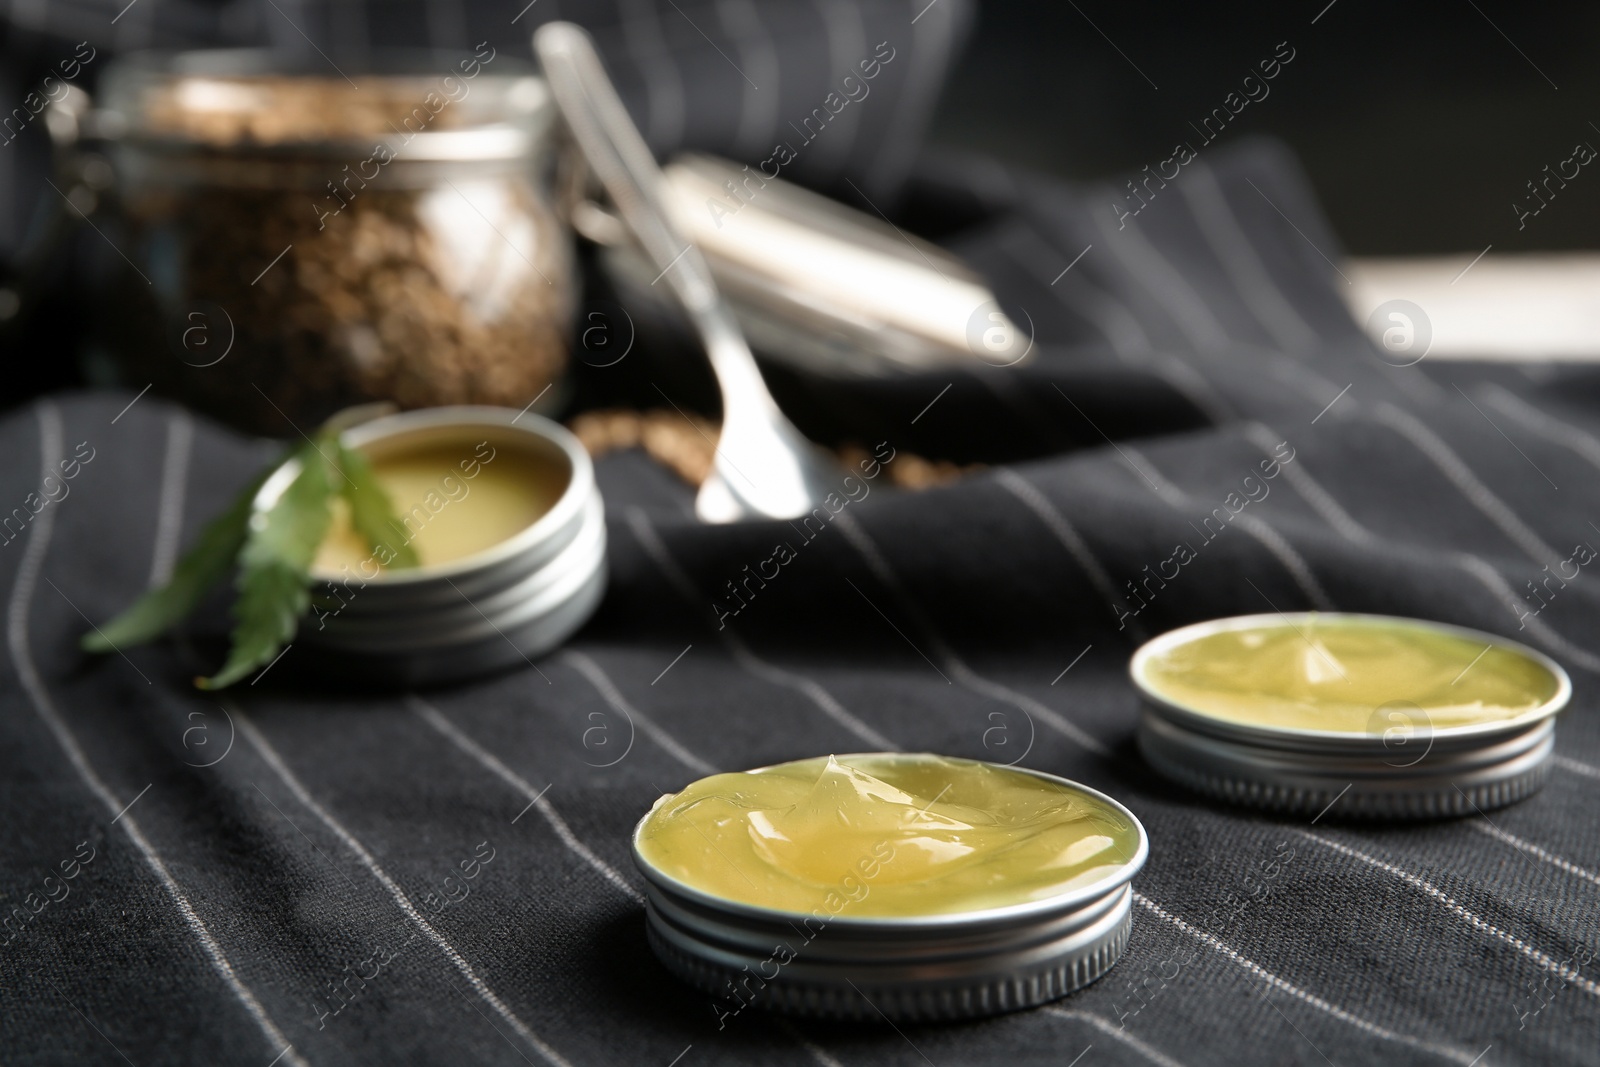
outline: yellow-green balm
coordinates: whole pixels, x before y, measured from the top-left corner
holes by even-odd
[[[532,525],[552,508],[566,487],[566,474],[545,456],[463,435],[459,440],[381,447],[365,450],[375,479],[388,495],[398,522],[394,540],[411,545],[421,567],[449,565],[498,545]],[[334,501],[332,521],[312,567],[317,575],[355,574],[369,580],[387,572],[388,549],[374,551],[352,527],[346,502],[341,497]]]
[[[1548,779],[1553,751],[1554,718],[1570,698],[1571,684],[1563,668],[1542,653],[1496,635],[1430,621],[1387,616],[1311,612],[1243,616],[1198,623],[1161,635],[1142,646],[1130,661],[1130,677],[1144,697],[1137,746],[1151,767],[1197,792],[1235,803],[1331,818],[1409,819],[1454,817],[1504,806],[1532,794]]]
[[[1049,899],[1126,876],[1130,863],[1142,858],[1142,831],[1119,808],[1097,794],[1062,780],[997,765],[925,754],[871,754],[808,759],[740,773],[713,775],[659,800],[635,832],[638,857],[660,873],[699,892],[728,901],[823,918],[909,917],[978,912]]]
[[[1217,630],[1164,648],[1141,661],[1141,680],[1158,695],[1192,712],[1247,726],[1352,733],[1383,733],[1394,719],[1380,712],[1386,708],[1415,709],[1433,730],[1509,722],[1544,707],[1560,691],[1563,681],[1546,666],[1520,649],[1450,629],[1399,619],[1308,614],[1289,621],[1278,617],[1241,628]]]

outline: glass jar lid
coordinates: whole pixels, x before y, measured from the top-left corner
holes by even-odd
[[[246,49],[137,54],[118,61],[108,74],[93,128],[103,136],[164,154],[197,153],[261,159],[359,159],[376,149],[387,161],[485,161],[526,158],[547,132],[554,113],[546,86],[529,65],[495,55],[485,44],[471,55],[402,50],[374,52],[359,65],[303,61],[264,50]]]

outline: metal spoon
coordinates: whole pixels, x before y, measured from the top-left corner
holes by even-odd
[[[723,423],[713,469],[696,498],[696,513],[703,521],[721,523],[747,518],[793,518],[811,510],[840,485],[844,471],[794,427],[774,403],[742,333],[717,288],[700,250],[685,240],[670,223],[660,193],[662,173],[606,76],[589,34],[574,24],[552,21],[534,34],[534,47],[558,107],[584,155],[643,250],[683,306],[705,346],[722,395]]]

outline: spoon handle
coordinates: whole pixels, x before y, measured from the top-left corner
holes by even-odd
[[[534,35],[534,47],[559,110],[587,160],[658,273],[655,282],[671,286],[704,343],[722,392],[725,420],[777,410],[744,337],[714,281],[703,255],[672,226],[661,193],[663,175],[609,80],[588,34],[574,23],[554,22],[542,26]]]

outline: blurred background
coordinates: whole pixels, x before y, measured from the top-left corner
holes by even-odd
[[[1519,228],[1512,203],[1529,199],[1526,185],[1586,139],[1600,146],[1600,69],[1592,60],[1600,34],[1600,8],[1584,4],[1516,4],[1495,0],[1379,5],[1343,0],[1302,3],[1128,4],[1078,0],[1074,3],[979,3],[973,31],[935,115],[931,136],[938,144],[984,151],[1011,162],[1078,179],[1107,176],[1160,160],[1280,41],[1288,40],[1297,56],[1261,103],[1248,105],[1227,128],[1227,139],[1263,134],[1283,139],[1298,155],[1333,227],[1350,254],[1367,255],[1478,252],[1492,243],[1496,252],[1591,249],[1600,235],[1600,194],[1571,183],[1560,209]]]
[[[1586,141],[1600,145],[1593,46],[1600,37],[1600,9],[1590,5],[1513,5],[1500,0],[1376,7],[1353,0],[1211,5],[907,0],[919,12],[914,62],[895,71],[901,102],[881,136],[889,163],[828,158],[817,150],[784,176],[838,196],[850,175],[860,178],[891,218],[932,240],[954,240],[979,214],[918,210],[917,177],[951,160],[976,188],[1029,172],[1077,181],[1108,179],[1166,159],[1276,49],[1295,57],[1216,139],[1223,145],[1260,134],[1280,139],[1298,156],[1349,262],[1349,297],[1356,319],[1386,299],[1425,295],[1439,355],[1584,357],[1600,351],[1600,310],[1591,296],[1600,273],[1583,251],[1600,235],[1600,181],[1583,170],[1533,215],[1535,187]],[[754,163],[760,138],[701,117],[717,109],[691,100],[674,126],[653,67],[662,54],[730,94],[743,91],[731,70],[707,71],[730,58],[715,37],[750,63],[743,27],[764,25],[781,56],[783,107],[803,113],[817,91],[793,88],[809,53],[826,90],[828,59],[843,37],[876,38],[874,19],[904,24],[905,3],[738,0],[683,5],[635,0],[336,2],[273,0],[14,0],[0,17],[0,99],[20,105],[65,58],[93,53],[74,83],[94,93],[111,57],[142,48],[262,45],[332,65],[355,64],[379,45],[468,50],[481,40],[526,59],[528,33],[542,21],[567,17],[591,27],[645,133],[660,153],[695,147]],[[50,146],[43,124],[12,108],[0,137],[0,345],[0,406],[11,407],[51,388],[108,384],[114,376],[97,357],[84,295],[107,253],[101,237],[80,226],[65,251],[42,248],[48,217],[62,213],[65,193],[48,185]]]

